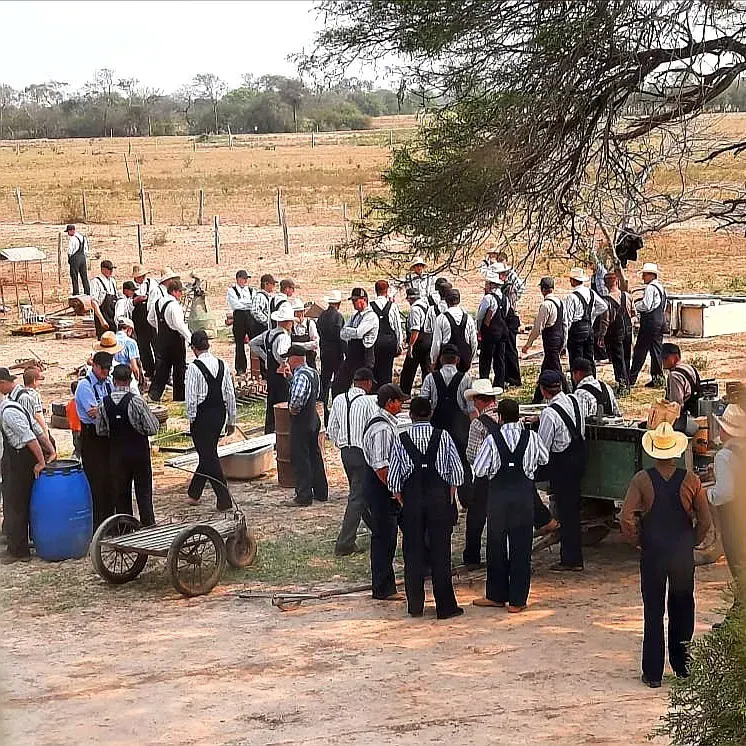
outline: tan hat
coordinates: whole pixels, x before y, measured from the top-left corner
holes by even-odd
[[[663,460],[677,458],[687,449],[688,443],[688,439],[685,434],[675,431],[670,423],[666,422],[662,422],[655,430],[649,430],[644,433],[642,440],[642,446],[645,452],[654,459],[659,460]]]
[[[478,379],[472,383],[472,387],[463,392],[466,399],[472,399],[477,396],[494,397],[502,395],[503,389],[498,386],[493,386],[489,379]]]
[[[170,267],[164,267],[163,274],[159,281],[161,284],[169,280],[174,279],[180,279],[180,274],[176,272]]]
[[[589,280],[586,274],[584,269],[581,267],[574,267],[567,276],[568,278],[577,282],[583,283]]]
[[[117,341],[115,332],[108,331],[104,332],[99,342],[95,343],[92,348],[96,351],[102,351],[114,355],[122,350],[123,346]]]
[[[144,265],[140,264],[134,264],[132,271],[132,277],[135,278],[140,277],[145,275],[149,272]]]
[[[720,427],[733,437],[740,438],[746,437],[746,414],[742,408],[735,404],[729,404],[726,409],[722,417],[715,417]]]
[[[421,265],[425,266],[426,264],[425,259],[421,256],[416,256],[412,261],[410,266],[413,268],[414,266]]]
[[[655,274],[657,277],[659,274],[659,268],[657,263],[648,262],[644,263],[642,269],[640,270],[640,274]]]
[[[332,290],[329,295],[323,298],[323,301],[328,304],[334,304],[341,303],[343,299],[342,300],[342,295],[341,291],[337,290]]]
[[[499,276],[499,275],[494,269],[494,267],[490,267],[485,273],[484,276],[486,281],[491,284],[501,286],[505,283],[503,281]]]
[[[294,311],[289,301],[281,304],[277,311],[271,314],[271,320],[277,322],[295,321]]]

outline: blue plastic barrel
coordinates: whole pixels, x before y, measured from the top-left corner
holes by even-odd
[[[80,558],[86,556],[92,536],[93,525],[92,500],[90,486],[79,462],[75,460],[57,460],[47,465],[35,482],[32,490],[30,508],[30,527],[37,555],[46,561],[60,561],[73,558]]]

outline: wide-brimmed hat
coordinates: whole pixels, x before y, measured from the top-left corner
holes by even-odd
[[[291,306],[294,312],[301,311],[305,311],[305,306],[303,300],[297,296],[292,296],[289,300]]]
[[[643,264],[641,271],[640,269],[640,274],[654,274],[658,277],[659,269],[657,263],[647,262]]]
[[[180,279],[180,274],[175,271],[169,267],[164,267],[163,274],[159,281],[161,284],[169,280],[176,279]]]
[[[105,352],[114,355],[122,350],[123,346],[117,341],[115,332],[108,331],[104,332],[99,342],[93,344],[93,349],[96,351]]]
[[[511,267],[502,262],[495,262],[489,267],[489,271],[499,274],[505,273],[510,271]]]
[[[729,404],[726,409],[722,417],[716,417],[716,420],[721,428],[733,437],[740,438],[746,437],[746,414],[742,408],[735,404]]]
[[[485,280],[489,283],[495,285],[502,285],[504,284],[503,280],[499,276],[499,274],[495,271],[494,267],[490,267],[485,274]]]
[[[663,460],[677,458],[687,449],[688,443],[688,439],[685,434],[675,431],[670,423],[666,422],[662,422],[655,430],[649,430],[644,433],[642,440],[642,446],[645,452],[654,459],[659,460]]]
[[[132,270],[132,277],[135,278],[146,275],[148,272],[147,268],[141,264],[134,264]]]
[[[294,311],[290,303],[286,302],[281,305],[275,312],[271,314],[271,320],[277,322],[295,321]]]
[[[586,274],[584,269],[581,267],[573,267],[567,276],[570,279],[582,283],[586,282],[589,279]]]
[[[421,256],[416,256],[412,261],[410,267],[414,267],[418,265],[421,265],[426,266],[426,262],[424,258]]]
[[[5,367],[0,367],[0,381],[8,382],[12,382],[16,380],[17,376],[11,373],[9,369]]]
[[[343,299],[341,291],[337,290],[332,290],[329,294],[323,298],[323,301],[328,304],[336,304],[341,303]]]
[[[493,386],[489,379],[477,379],[472,383],[472,387],[463,392],[466,399],[472,399],[477,396],[492,397],[500,396],[503,392],[502,388],[498,386]]]

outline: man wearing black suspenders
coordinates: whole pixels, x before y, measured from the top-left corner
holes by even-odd
[[[429,372],[429,358],[432,335],[424,330],[429,307],[428,300],[420,296],[419,291],[413,288],[406,288],[406,300],[411,305],[406,321],[406,343],[407,351],[400,375],[400,385],[405,394],[411,395],[415,377],[419,366],[421,376],[422,383]]]
[[[253,330],[251,311],[253,301],[254,289],[248,286],[249,274],[244,270],[240,270],[235,274],[236,281],[234,285],[227,290],[226,301],[232,313],[232,327],[235,346],[235,369],[238,376],[247,372],[247,361],[245,343],[247,336],[251,339]]]
[[[410,403],[411,429],[399,435],[393,446],[388,476],[388,487],[401,506],[405,584],[409,615],[416,617],[423,616],[425,600],[424,580],[427,573],[431,575],[437,618],[446,619],[463,614],[463,609],[458,606],[453,587],[451,569],[451,540],[455,507],[454,498],[456,488],[464,477],[460,458],[448,432],[435,428],[428,422],[431,412],[430,401],[421,397],[414,397]]]
[[[633,304],[630,295],[619,288],[619,276],[614,272],[607,272],[604,279],[608,294],[604,297],[609,307],[609,322],[605,338],[605,348],[614,370],[614,376],[618,386],[617,392],[619,396],[626,394],[629,388],[629,379],[631,359],[632,329],[632,317],[635,313]]]
[[[361,519],[369,523],[365,501],[364,484],[366,465],[362,449],[362,438],[365,425],[378,411],[376,396],[370,396],[374,383],[372,371],[367,368],[360,368],[355,373],[352,387],[348,391],[338,395],[332,403],[327,428],[327,436],[340,450],[341,459],[349,485],[348,501],[341,527],[335,546],[335,555],[345,556],[359,551],[356,543],[357,533]]]
[[[97,338],[100,339],[104,332],[109,331],[116,332],[115,313],[116,303],[119,297],[115,281],[113,277],[115,266],[110,260],[103,260],[100,265],[101,273],[94,278],[91,287],[91,300],[94,316]]]
[[[573,268],[569,275],[572,291],[565,299],[564,304],[568,327],[567,345],[568,359],[571,364],[576,357],[584,357],[592,362],[594,377],[596,373],[594,358],[594,343],[593,326],[597,318],[607,311],[608,305],[598,294],[584,284],[588,279],[583,268]]]
[[[318,372],[307,364],[307,349],[292,343],[287,353],[288,364],[292,373],[288,405],[291,419],[290,436],[291,457],[295,479],[295,496],[293,503],[299,506],[310,506],[315,501],[325,503],[328,499],[328,486],[323,459],[320,448],[319,437],[321,422],[317,409],[320,393],[320,377]]]
[[[217,452],[218,443],[223,429],[227,422],[226,435],[234,433],[237,413],[234,387],[227,365],[209,351],[209,342],[205,330],[198,330],[191,335],[190,345],[196,359],[190,364],[186,374],[186,416],[190,424],[190,433],[200,460],[188,489],[189,503],[198,505],[208,479],[216,495],[218,510],[225,511],[231,508],[232,502]]]
[[[371,302],[370,307],[379,319],[379,329],[374,348],[374,355],[375,359],[373,372],[377,387],[392,382],[394,360],[400,353],[403,345],[401,315],[398,305],[388,298],[389,284],[384,280],[380,280],[375,283],[376,298]]]
[[[150,380],[154,377],[155,369],[155,329],[148,321],[148,312],[158,298],[163,296],[163,292],[158,282],[153,277],[148,277],[146,269],[143,265],[138,264],[133,266],[133,278],[137,287],[135,296],[133,300],[133,307],[132,318],[145,376]]]
[[[649,352],[651,380],[646,384],[647,388],[659,387],[663,382],[662,355],[661,351],[666,323],[667,295],[658,278],[658,266],[654,263],[645,263],[641,271],[642,278],[645,284],[645,291],[642,299],[636,302],[635,307],[640,320],[638,336],[634,347],[630,375],[630,385],[634,386]]]
[[[477,327],[481,336],[479,360],[479,378],[486,379],[490,378],[490,370],[494,371],[493,384],[504,389],[506,380],[506,347],[508,340],[508,330],[506,319],[509,307],[507,296],[501,290],[503,283],[498,276],[488,273],[485,282],[484,295],[480,303],[476,319]]]
[[[610,417],[620,417],[621,413],[614,393],[609,385],[593,376],[591,362],[583,358],[576,358],[571,365],[571,372],[573,383],[575,387],[575,395],[582,407],[582,412],[585,418]]]
[[[449,343],[457,347],[459,356],[458,370],[465,373],[470,369],[471,363],[477,351],[477,333],[475,321],[460,305],[461,296],[457,289],[452,289],[447,292],[446,299],[447,309],[435,319],[431,349],[430,360],[433,370],[437,364],[443,346]]]
[[[555,500],[560,527],[561,548],[560,562],[549,568],[555,571],[583,571],[581,519],[580,515],[581,493],[581,483],[585,468],[585,419],[577,398],[562,392],[562,382],[560,374],[547,370],[539,376],[539,386],[548,405],[540,415],[538,435],[549,451],[549,464],[543,474],[536,475],[539,482],[548,477]]]
[[[83,294],[90,295],[90,286],[87,271],[87,258],[86,254],[87,238],[76,230],[75,225],[70,224],[66,226],[66,232],[69,237],[68,248],[68,260],[72,286],[72,295],[79,295],[81,282],[83,289]]]
[[[680,404],[681,413],[673,428],[684,433],[687,423],[687,415],[695,418],[699,416],[699,403],[701,396],[701,378],[697,370],[692,366],[681,361],[681,350],[678,345],[671,343],[664,343],[661,348],[662,360],[662,367],[668,374],[666,385],[666,400]]]

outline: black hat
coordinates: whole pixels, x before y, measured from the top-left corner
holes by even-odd
[[[561,386],[563,378],[559,372],[554,370],[544,370],[539,377],[538,381],[539,387],[550,388]]]
[[[134,282],[132,281],[125,281],[123,284],[122,289],[125,290],[130,290],[135,291],[137,288]]]
[[[449,343],[442,346],[440,353],[442,355],[451,355],[460,356],[459,348],[454,344]]]
[[[100,265],[101,269],[105,269],[113,271],[116,267],[116,265],[110,260],[103,260]]]
[[[296,344],[292,344],[288,350],[282,357],[287,358],[294,356],[306,357],[308,352],[306,348],[300,345]]]
[[[75,225],[71,224],[68,224],[66,227],[65,232],[74,231],[75,231]]]
[[[200,329],[192,333],[190,341],[190,346],[195,349],[200,350],[205,350],[209,349],[209,340],[206,330]]]
[[[353,381],[368,381],[375,382],[374,376],[372,370],[366,367],[361,367],[356,370],[353,377]]]
[[[368,295],[366,290],[361,287],[356,287],[352,289],[350,297],[347,299],[353,301],[361,298],[368,299]]]
[[[250,275],[246,272],[248,271],[242,269],[237,272],[235,276],[236,276],[236,279],[249,279]]]
[[[555,286],[554,280],[551,276],[546,276],[540,279],[539,287],[543,289],[553,289]]]
[[[5,367],[0,367],[0,381],[13,382],[16,378],[16,376],[10,373],[9,369]]]
[[[407,299],[411,298],[415,299],[419,299],[421,296],[419,289],[412,287],[408,287],[406,290],[406,297]]]

